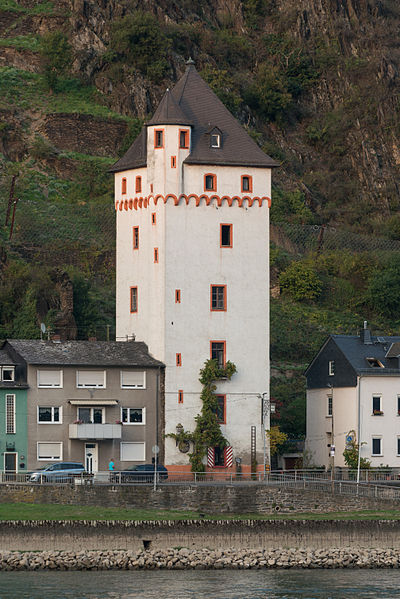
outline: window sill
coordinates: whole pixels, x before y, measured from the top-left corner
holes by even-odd
[[[370,415],[375,416],[382,416],[385,414],[382,412],[380,413],[373,413]]]

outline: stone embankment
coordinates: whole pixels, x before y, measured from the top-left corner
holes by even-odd
[[[206,549],[191,551],[184,548],[173,548],[163,551],[143,551],[139,552],[121,551],[84,551],[78,552],[64,551],[42,552],[0,552],[0,571],[19,570],[150,570],[159,569],[178,570],[191,569],[202,570],[206,569],[215,570],[223,569],[320,568],[330,569],[343,568],[400,568],[400,550],[394,549],[332,548],[328,550],[287,549],[265,550],[260,551],[231,549],[223,551],[210,551]]]

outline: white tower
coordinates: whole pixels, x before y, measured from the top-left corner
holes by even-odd
[[[261,395],[269,390],[269,211],[271,191],[271,168],[277,164],[263,153],[205,83],[191,63],[172,91],[167,91],[153,117],[125,155],[111,168],[115,175],[115,205],[117,212],[117,274],[116,335],[118,341],[134,335],[148,344],[150,353],[166,365],[165,396],[165,433],[175,432],[178,422],[187,430],[195,430],[194,418],[201,410],[199,372],[207,359],[214,357],[222,363],[230,359],[238,370],[231,380],[218,383],[221,428],[232,449],[222,454],[209,452],[208,467],[230,467],[234,457],[241,457],[244,471],[250,464],[252,431],[257,445],[257,462],[262,465],[263,438]],[[165,441],[165,464],[176,470],[189,468],[188,457],[177,448],[174,440],[168,437]]]

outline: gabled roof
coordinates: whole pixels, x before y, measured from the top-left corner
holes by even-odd
[[[258,167],[270,168],[278,166],[276,162],[262,151],[200,76],[192,63],[188,63],[185,73],[173,89],[165,94],[159,106],[149,124],[179,124],[192,126],[191,147],[191,152],[185,160],[185,164],[195,164]],[[144,143],[135,141],[123,158],[111,167],[110,172],[116,172],[146,165],[146,138]],[[220,148],[210,148],[209,131],[216,127],[222,132],[222,142]],[[140,135],[146,137],[145,127]]]
[[[46,366],[64,366],[117,367],[163,367],[162,363],[149,355],[147,345],[141,342],[71,341],[59,342],[35,340],[7,340],[6,345],[3,349],[7,349],[7,343],[28,364]]]
[[[395,358],[400,357],[400,342],[392,342],[387,353],[385,357],[388,358]]]

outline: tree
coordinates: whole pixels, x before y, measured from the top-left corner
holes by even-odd
[[[358,461],[359,451],[358,444],[356,440],[356,435],[355,431],[350,431],[349,436],[352,440],[348,442],[346,448],[343,453],[344,458],[346,465],[350,468],[354,470],[358,468]],[[371,466],[371,462],[365,458],[360,458],[360,469],[369,469]]]
[[[367,301],[371,308],[377,313],[383,316],[397,318],[400,310],[400,260],[381,270],[376,271],[369,284],[367,291]]]
[[[270,446],[270,455],[272,456],[276,454],[280,445],[282,445],[288,440],[288,435],[280,430],[279,426],[272,426],[267,432],[269,440]]]
[[[72,55],[71,48],[66,36],[60,31],[50,32],[44,35],[41,40],[40,55],[41,53],[45,79],[50,89],[56,92],[59,84],[59,78],[67,73],[72,60]]]
[[[322,284],[312,265],[305,262],[298,262],[294,261],[280,275],[279,280],[282,291],[291,296],[294,300],[299,301],[315,300],[321,293],[322,289]]]

